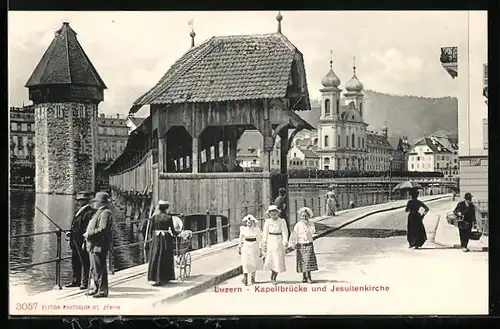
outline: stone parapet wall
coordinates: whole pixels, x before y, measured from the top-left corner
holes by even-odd
[[[97,129],[97,104],[73,102],[47,103],[37,105],[35,109],[36,149],[36,190],[40,193],[67,194],[74,194],[81,190],[94,190],[95,144]]]

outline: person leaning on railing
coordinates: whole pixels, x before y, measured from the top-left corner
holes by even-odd
[[[89,282],[90,261],[88,252],[85,250],[84,241],[84,234],[87,229],[88,224],[95,212],[95,210],[89,205],[89,201],[91,198],[91,193],[86,191],[77,192],[76,199],[79,208],[73,218],[70,231],[66,231],[66,235],[70,240],[69,242],[72,253],[71,259],[73,275],[71,283],[64,287],[79,287],[83,290],[87,289]]]

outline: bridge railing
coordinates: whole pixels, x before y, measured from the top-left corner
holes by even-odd
[[[237,233],[241,224],[241,219],[248,214],[252,214],[259,220],[262,231],[265,217],[266,205],[259,204],[257,205],[247,205],[236,208],[236,213],[231,213],[231,209],[214,209],[206,212],[206,214],[199,214],[205,216],[206,223],[204,228],[194,231],[191,244],[191,249],[199,249],[230,240],[237,237]],[[62,254],[62,241],[66,231],[62,230],[47,231],[14,235],[10,235],[10,239],[16,239],[55,234],[57,239],[55,258],[48,259],[43,261],[10,266],[10,270],[19,270],[54,263],[55,265],[55,289],[62,289],[61,280],[61,262],[71,259],[71,254]],[[336,195],[340,204],[339,210],[348,208],[350,201],[354,202],[355,207],[359,207],[383,203],[403,198],[403,196],[394,195],[390,196],[387,191],[375,193],[358,194],[354,193]],[[301,198],[295,198],[289,206],[289,216],[290,230],[298,220],[297,210],[302,206],[306,206],[312,209],[315,217],[325,215],[325,196],[317,196],[319,197]],[[148,245],[152,242],[152,239],[144,240],[117,246],[112,245],[108,257],[108,266],[110,274],[114,274],[114,261],[115,257],[114,252],[117,250],[129,248],[137,246],[143,246],[145,251]],[[213,216],[227,217],[227,223],[219,225],[211,226],[210,223]],[[113,225],[126,224],[144,224],[146,220],[124,220],[116,221]],[[226,234],[222,233],[222,239],[216,232],[226,230]],[[192,241],[196,239],[202,242],[197,245]],[[174,214],[185,218],[182,214]],[[144,257],[144,261],[147,262],[147,257]]]

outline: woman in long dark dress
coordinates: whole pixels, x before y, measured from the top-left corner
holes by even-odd
[[[407,240],[409,244],[409,248],[417,249],[421,247],[427,239],[425,228],[423,223],[423,219],[427,213],[428,213],[429,209],[422,201],[418,200],[418,190],[414,189],[410,191],[411,200],[408,201],[406,208],[406,212],[409,212],[408,216],[407,233]],[[421,207],[425,211],[421,214],[419,211]]]
[[[157,209],[153,215],[150,225],[150,231],[152,238],[152,244],[150,250],[148,270],[148,281],[152,282],[152,286],[160,286],[167,283],[171,280],[175,280],[174,259],[174,241],[173,237],[178,235],[174,227],[172,216],[168,214],[169,203],[166,201],[160,200]]]

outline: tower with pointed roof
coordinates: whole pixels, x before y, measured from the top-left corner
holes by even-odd
[[[362,93],[363,89],[363,85],[360,81],[356,75],[356,68],[355,59],[354,57],[353,71],[353,75],[351,79],[347,82],[345,87],[346,91],[344,94],[345,100],[345,104],[347,105],[353,102],[355,106],[363,117],[363,100],[364,94]]]
[[[77,33],[70,27],[68,22],[64,22],[33,72],[25,86],[29,89],[29,98],[33,101],[35,108],[35,125],[36,189],[37,193],[63,194],[70,195],[74,194],[81,190],[95,190],[95,174],[97,135],[97,121],[98,105],[103,99],[103,92],[106,86],[82,48],[76,37]]]
[[[362,112],[363,95],[361,92],[363,88],[361,82],[357,78],[355,72],[353,76],[346,85],[346,93],[341,101],[340,80],[333,70],[333,59],[330,62],[330,70],[322,80],[321,99],[321,113],[318,125],[318,144],[317,152],[320,156],[320,167],[324,170],[356,170],[360,171],[365,170],[366,150],[366,130],[367,124],[363,121]]]

